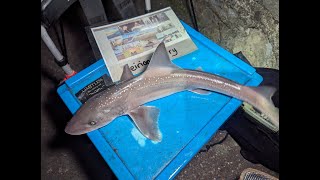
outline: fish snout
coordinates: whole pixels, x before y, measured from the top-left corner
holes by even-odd
[[[73,121],[73,119],[71,119],[68,123],[66,127],[65,126],[65,131],[67,134],[74,135],[80,135],[84,134],[88,132],[86,129],[87,128],[82,127],[78,124]]]

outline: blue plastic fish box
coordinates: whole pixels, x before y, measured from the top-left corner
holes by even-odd
[[[104,159],[108,164],[119,179],[173,179],[182,169],[211,138],[219,128],[236,110],[242,103],[240,100],[216,93],[212,93],[209,95],[201,95],[185,91],[146,104],[160,108],[159,126],[163,138],[161,142],[155,143],[144,137],[136,128],[130,119],[126,116],[119,117],[106,126],[87,134]],[[248,65],[201,34],[182,22],[183,25],[198,48],[198,50],[172,61],[182,68],[191,69],[196,69],[200,67],[205,71],[220,75],[245,85],[256,86],[260,84],[262,80],[261,76],[257,74],[254,68]],[[80,90],[103,75],[108,73],[103,60],[101,59],[69,79],[57,89],[58,93],[73,115],[82,104],[75,95]]]

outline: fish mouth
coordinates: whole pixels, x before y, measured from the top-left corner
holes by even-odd
[[[72,130],[72,128],[68,128],[68,125],[65,129],[65,131],[67,134],[74,135],[81,135],[87,133],[85,132],[84,132]]]
[[[81,135],[86,133],[86,132],[79,130],[75,130],[74,128],[70,128],[70,126],[66,126],[65,131],[67,134],[74,135]]]

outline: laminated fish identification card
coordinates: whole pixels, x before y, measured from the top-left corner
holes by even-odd
[[[171,60],[192,52],[197,49],[197,48],[189,36],[172,9],[169,7],[164,9],[126,20],[115,23],[97,27],[91,28],[91,30],[110,75],[113,82],[119,81],[123,70],[124,65],[128,64],[133,74],[135,75],[143,72],[149,63],[152,55],[159,43],[164,39],[165,45]]]
[[[113,85],[113,84],[111,81],[110,77],[105,74],[105,75],[102,76],[86,86],[80,90],[76,93],[75,94],[75,95],[81,103],[84,103],[93,96],[98,93],[104,90]]]

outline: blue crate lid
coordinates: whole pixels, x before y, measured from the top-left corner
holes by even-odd
[[[163,137],[161,142],[155,143],[145,138],[137,129],[127,116],[118,117],[113,122],[106,126],[87,134],[104,159],[108,164],[119,179],[173,179],[181,170],[211,138],[219,128],[228,118],[242,103],[240,100],[217,93],[212,93],[209,95],[201,95],[185,91],[151,102],[147,103],[147,105],[157,106],[160,110],[159,127]],[[182,68],[191,69],[196,69],[200,67],[206,72],[210,72],[249,86],[258,86],[262,81],[262,77],[256,73],[254,68],[239,59],[210,40],[194,30],[186,24],[181,22],[194,42],[197,46],[198,50],[172,61]],[[81,105],[81,102],[76,98],[75,94],[84,87],[108,72],[102,59],[95,63],[69,79],[56,90],[70,111],[74,114]]]

